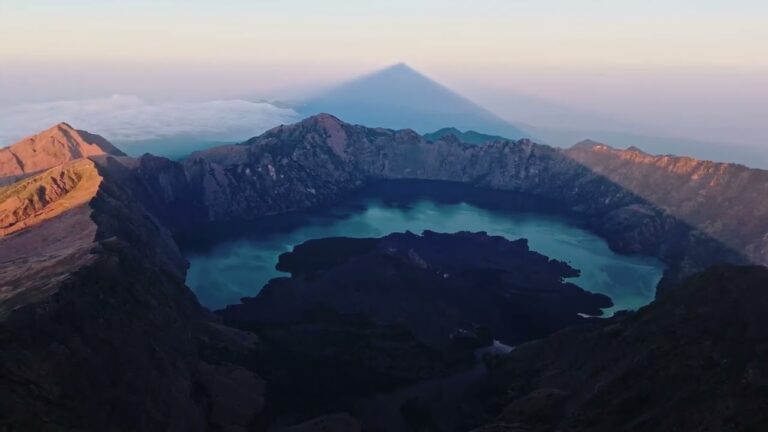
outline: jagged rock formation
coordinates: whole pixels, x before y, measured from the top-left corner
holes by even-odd
[[[342,124],[337,121],[328,121],[327,117],[319,116],[293,127],[279,128],[243,144],[219,147],[205,152],[195,153],[184,163],[191,183],[198,189],[211,220],[244,219],[311,207],[321,203],[333,201],[343,194],[361,185],[365,176],[346,152],[349,143]]]
[[[765,430],[768,425],[768,415],[765,410],[768,396],[768,318],[765,313],[768,303],[768,268],[719,266],[701,273],[661,296],[655,302],[636,313],[587,326],[565,330],[545,339],[520,346],[512,353],[490,361],[490,374],[486,386],[475,393],[475,407],[496,407],[495,417],[477,431],[614,431]]]
[[[70,161],[91,156],[107,154],[119,156],[124,154],[102,137],[84,131],[76,130],[66,123],[60,123],[38,134],[27,138],[6,148],[0,149],[0,186],[10,184],[16,181]]]

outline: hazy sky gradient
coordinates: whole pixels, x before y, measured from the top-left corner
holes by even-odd
[[[109,96],[113,94],[137,95],[147,100],[259,97],[288,99],[328,83],[402,60],[508,117],[520,109],[505,103],[506,94],[532,96],[614,118],[646,132],[759,145],[768,134],[764,119],[768,110],[768,2],[755,0],[473,0],[395,0],[387,2],[288,0],[133,0],[0,0],[0,104]]]
[[[71,59],[193,61],[230,61],[248,58],[270,61],[332,61],[350,64],[362,62],[385,63],[403,60],[433,65],[455,65],[470,62],[490,67],[513,64],[580,67],[587,66],[702,66],[749,68],[768,65],[764,47],[768,36],[765,1],[664,0],[586,0],[444,0],[371,2],[296,0],[223,0],[219,1],[127,0],[2,0],[2,40],[16,42],[2,45],[0,54],[10,59]]]

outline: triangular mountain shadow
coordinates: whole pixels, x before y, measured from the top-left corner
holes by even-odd
[[[348,122],[396,129],[409,128],[421,133],[427,133],[449,126],[464,130],[474,130],[511,139],[517,139],[529,136],[519,128],[464,97],[404,64],[401,63],[336,86],[307,101],[296,110],[301,114],[307,116],[325,112],[332,113]]]

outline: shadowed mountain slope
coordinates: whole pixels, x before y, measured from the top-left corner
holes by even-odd
[[[496,406],[498,416],[477,431],[491,432],[512,431],[548,432],[553,431],[682,431],[705,430],[734,431],[765,430],[768,426],[768,315],[768,269],[761,267],[716,266],[693,277],[634,314],[563,331],[545,339],[520,346],[509,354],[491,361],[487,387],[475,395],[485,407]]]

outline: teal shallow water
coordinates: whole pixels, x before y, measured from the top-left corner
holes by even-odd
[[[565,261],[581,271],[581,276],[570,280],[583,288],[610,296],[616,305],[607,312],[625,309],[636,309],[649,303],[654,297],[655,289],[664,269],[663,263],[652,257],[622,255],[611,251],[604,240],[563,216],[549,213],[497,211],[464,202],[447,203],[429,199],[419,199],[400,206],[377,198],[368,198],[299,216],[297,221],[285,224],[286,219],[274,218],[270,221],[252,223],[256,229],[241,236],[216,236],[202,248],[183,248],[190,263],[187,282],[205,306],[215,310],[236,302],[242,297],[256,295],[264,284],[272,278],[286,275],[274,269],[280,254],[290,251],[293,246],[311,239],[336,236],[359,237],[376,237],[407,230],[418,233],[426,229],[440,232],[482,231],[512,239],[527,238],[531,249],[553,258]]]

